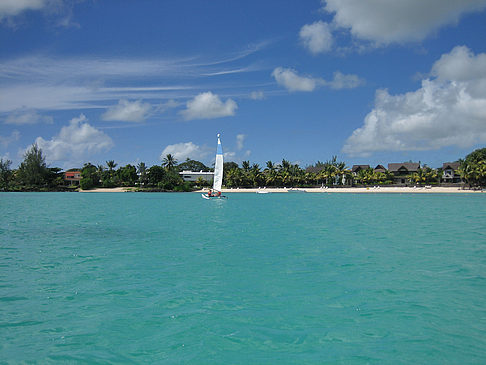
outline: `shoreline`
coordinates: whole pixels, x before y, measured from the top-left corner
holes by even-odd
[[[298,193],[302,192],[309,193],[482,193],[486,191],[480,190],[463,190],[457,187],[432,187],[428,188],[422,187],[385,187],[382,186],[378,187],[370,187],[366,188],[362,187],[332,188],[300,188],[292,189],[297,192],[289,192],[289,188],[242,188],[222,189],[222,193],[260,193],[264,192],[271,193]],[[195,191],[200,193],[207,192],[208,189],[200,189],[202,190]]]
[[[458,187],[432,187],[428,188],[422,187],[381,187],[370,187],[366,188],[362,187],[330,188],[298,188],[292,189],[296,192],[289,191],[291,188],[228,188],[222,189],[222,193],[362,193],[366,194],[381,193],[417,193],[421,194],[428,193],[464,193],[468,194],[475,193],[486,193],[486,190],[472,190],[462,189]],[[118,187],[114,188],[98,188],[90,190],[78,190],[82,193],[104,193],[137,192],[135,187]],[[194,193],[205,193],[209,190],[206,188],[194,191]]]

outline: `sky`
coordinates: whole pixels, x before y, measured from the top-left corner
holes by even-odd
[[[42,149],[49,165],[66,169],[80,167],[85,163],[102,164],[113,159],[119,166],[144,162],[148,165],[160,164],[163,157],[170,152],[181,163],[188,157],[212,165],[216,148],[216,135],[220,132],[226,161],[248,161],[264,166],[266,161],[278,162],[285,159],[304,167],[336,156],[350,167],[354,164],[383,164],[412,161],[435,167],[464,157],[473,150],[486,146],[486,0],[405,0],[384,2],[380,0],[210,0],[159,1],[153,0],[0,0],[0,158],[12,160],[14,168],[22,161],[25,151],[35,143]]]

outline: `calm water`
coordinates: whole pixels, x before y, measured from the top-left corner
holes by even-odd
[[[205,201],[198,194],[62,193],[0,193],[0,363],[39,362],[206,364],[336,364],[486,363],[486,195],[457,195],[253,194],[234,194],[226,201]]]

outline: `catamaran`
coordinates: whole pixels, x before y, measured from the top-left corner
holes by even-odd
[[[213,186],[207,194],[202,194],[202,197],[206,199],[219,198],[226,198],[226,196],[221,195],[222,182],[223,178],[223,154],[221,142],[220,137],[220,133],[217,136],[217,147],[215,163],[214,172]]]

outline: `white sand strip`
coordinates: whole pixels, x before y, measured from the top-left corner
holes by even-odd
[[[337,188],[299,188],[296,190],[304,191],[310,193],[477,193],[486,192],[486,191],[462,189],[458,187],[386,187],[382,186],[380,187],[373,187],[365,188],[359,187]],[[259,192],[278,193],[288,193],[289,188],[242,188],[238,189],[233,188],[231,189],[222,189],[222,193],[255,193]],[[200,192],[207,192],[207,189],[197,191]]]

